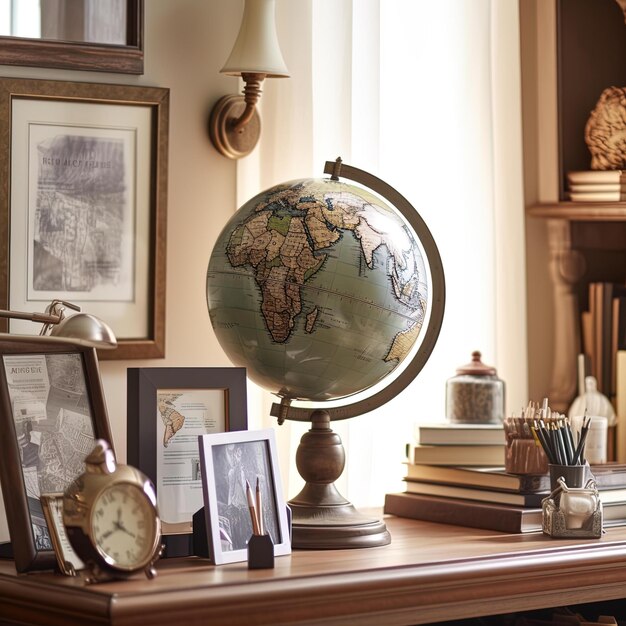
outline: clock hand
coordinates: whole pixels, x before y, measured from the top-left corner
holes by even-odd
[[[117,520],[119,521],[115,522],[116,528],[127,534],[133,538],[137,537],[136,536],[136,535],[127,529],[124,524],[121,520]]]

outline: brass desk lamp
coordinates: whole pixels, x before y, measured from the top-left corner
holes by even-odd
[[[43,323],[39,336],[50,336],[68,340],[86,346],[103,349],[113,349],[117,347],[117,340],[112,330],[105,322],[90,314],[80,312],[82,308],[70,302],[54,299],[46,308],[44,313],[30,312],[23,312],[0,309],[0,318],[7,318],[29,320],[35,322]],[[78,313],[66,317],[65,312],[66,308],[72,309]]]

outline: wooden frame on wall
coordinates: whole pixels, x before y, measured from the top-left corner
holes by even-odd
[[[144,68],[143,34],[144,12],[144,0],[126,0],[127,10],[127,32],[125,45],[100,44],[87,42],[62,41],[4,36],[0,38],[0,64],[52,68],[137,74],[143,74]]]
[[[118,338],[118,349],[99,352],[100,360],[119,359],[160,358],[165,355],[165,294],[169,89],[162,88],[21,79],[0,79],[0,241],[6,244],[6,253],[0,260],[0,308],[41,312],[48,301],[59,298],[74,302],[109,323]],[[22,321],[0,322],[0,329],[24,334],[32,332]]]
[[[198,448],[198,435],[213,432],[238,431],[247,430],[246,368],[235,367],[181,368],[128,368],[127,374],[127,462],[145,473],[155,483],[165,545],[164,557],[192,554],[192,516],[203,505]]]
[[[3,444],[0,456],[0,480],[11,541],[10,548],[18,573],[55,567],[56,559],[39,497],[42,493],[63,492],[84,470],[84,458],[90,453],[96,438],[105,439],[112,447],[112,440],[95,350],[52,337],[5,335],[0,337],[0,420]]]

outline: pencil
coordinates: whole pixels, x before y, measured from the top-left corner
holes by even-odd
[[[588,432],[591,418],[585,416],[577,446],[575,453],[575,464],[579,464],[584,462],[584,450],[585,442]]]
[[[256,513],[254,500],[252,495],[252,491],[249,483],[246,479],[246,494],[252,525],[254,535],[261,535],[259,527],[258,520]]]
[[[264,525],[263,515],[262,498],[262,494],[260,486],[260,481],[257,475],[256,486],[256,508],[257,518],[259,529],[259,534],[261,535],[265,534]]]

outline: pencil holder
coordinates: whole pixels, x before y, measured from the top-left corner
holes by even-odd
[[[268,533],[263,535],[252,535],[249,540],[247,545],[248,561],[248,569],[265,569],[274,567],[274,545],[271,537]]]
[[[509,473],[535,475],[546,474],[548,470],[548,460],[545,453],[533,436],[529,422],[523,418],[507,417],[503,423],[505,438],[505,470]]]
[[[559,487],[558,481],[561,476],[564,480],[565,484],[568,488],[582,488],[589,478],[593,478],[587,465],[566,465],[550,464],[549,469],[551,489],[553,491]]]
[[[568,487],[563,476],[558,476],[557,481],[557,486],[548,497],[542,501],[542,528],[544,533],[554,537],[589,537],[598,538],[602,535],[603,515],[602,504],[593,478],[589,479],[583,487]],[[574,480],[579,476],[572,474]],[[573,466],[578,467],[585,469],[585,466]]]
[[[548,461],[542,449],[536,445],[535,441],[530,439],[514,438],[508,440],[505,449],[505,469],[508,473],[533,475],[546,474],[548,470]]]

